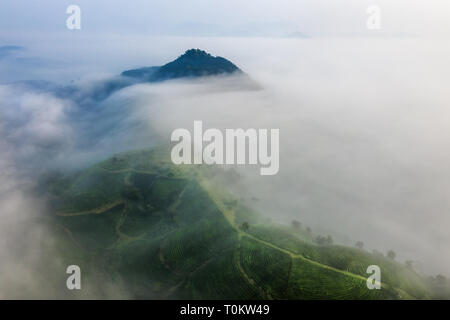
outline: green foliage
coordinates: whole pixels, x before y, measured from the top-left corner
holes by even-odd
[[[315,240],[318,245],[325,246],[329,246],[333,245],[333,240],[331,236],[329,235],[325,237],[320,235],[318,235]]]
[[[263,298],[259,292],[245,277],[240,270],[238,264],[236,263],[239,258],[237,249],[228,249],[209,261],[199,268],[191,275],[186,283],[181,290],[181,298],[206,299],[241,299],[250,300]]]
[[[241,263],[244,270],[248,277],[254,281],[256,285],[264,294],[266,298],[284,299],[288,284],[291,265],[291,259],[289,255],[283,252],[267,246],[259,242],[247,237],[243,237],[241,244],[240,257]]]
[[[293,220],[292,222],[292,226],[296,229],[300,229],[302,225],[301,222],[300,222],[297,220]]]
[[[305,234],[294,232],[289,233],[288,229],[275,225],[259,225],[251,227],[249,233],[258,238],[274,244],[282,248],[303,256],[307,258],[343,271],[348,271],[367,278],[366,270],[369,265],[377,265],[381,267],[383,278],[383,282],[406,291],[416,298],[425,298],[429,296],[423,281],[418,274],[391,260],[379,255],[376,255],[354,248],[342,246],[318,246],[312,241],[307,232]]]
[[[349,277],[344,274],[331,269],[323,268],[315,264],[312,264],[302,259],[296,258],[293,261],[289,284],[286,294],[287,299],[380,299],[395,299],[399,296],[392,290],[383,288],[379,290],[369,290],[366,285],[366,280],[363,278]]]
[[[393,250],[389,250],[387,254],[387,257],[392,260],[395,260],[396,254]]]
[[[217,217],[216,219],[202,220],[188,227],[179,229],[169,235],[161,246],[161,253],[170,269],[178,273],[188,273],[192,272],[197,268],[221,252],[236,245],[237,239],[237,235],[230,226],[226,224],[223,217]]]
[[[68,231],[75,244],[88,251],[97,251],[111,247],[118,239],[118,235],[116,233],[116,225],[122,214],[124,209],[124,205],[117,205],[115,207],[100,214],[84,214],[72,216],[60,216],[56,217],[58,223],[65,227]]]
[[[334,245],[331,237],[315,236],[309,228],[302,228],[300,222],[294,220],[291,225],[285,226],[266,222],[253,210],[245,205],[245,199],[238,200],[212,183],[206,185],[201,182],[221,181],[223,173],[216,174],[213,169],[175,167],[167,158],[167,149],[161,148],[148,151],[139,151],[121,154],[83,171],[65,176],[54,175],[45,180],[51,199],[54,223],[58,230],[58,247],[64,258],[91,269],[94,265],[106,275],[122,283],[133,298],[240,299],[368,299],[429,298],[429,288],[440,288],[440,277],[426,283],[415,271],[380,254],[373,254],[356,248]],[[382,290],[368,290],[365,282],[367,267],[374,264],[381,267],[383,286]]]
[[[247,232],[249,229],[250,228],[248,222],[243,222],[240,228],[242,231]]]

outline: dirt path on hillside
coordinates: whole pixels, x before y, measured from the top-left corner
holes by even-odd
[[[107,211],[125,203],[125,201],[123,200],[120,200],[110,203],[104,205],[93,209],[76,212],[62,212],[56,213],[56,215],[61,216],[77,216],[91,214],[101,214]]]

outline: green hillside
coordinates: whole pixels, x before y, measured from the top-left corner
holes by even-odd
[[[46,189],[51,201],[51,220],[59,236],[58,247],[64,264],[78,264],[91,282],[96,282],[98,272],[127,291],[132,298],[207,299],[399,299],[430,298],[422,276],[396,262],[359,249],[335,245],[319,246],[313,241],[314,235],[304,229],[272,223],[267,223],[242,200],[236,200],[229,188],[233,179],[232,172],[209,166],[174,166],[168,157],[168,149],[154,149],[120,154],[85,170],[67,175],[56,175],[47,181]],[[382,273],[382,289],[370,291],[366,286],[366,267],[373,264],[380,266]]]

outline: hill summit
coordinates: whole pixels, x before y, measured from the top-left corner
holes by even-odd
[[[130,77],[142,81],[154,82],[180,78],[210,76],[225,74],[240,73],[242,72],[237,66],[230,61],[222,57],[212,55],[203,50],[197,49],[190,49],[173,61],[159,67],[147,67],[124,71],[121,76]]]

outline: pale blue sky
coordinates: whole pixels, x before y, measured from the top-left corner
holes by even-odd
[[[446,0],[281,0],[195,0],[188,1],[174,0],[72,0],[68,1],[42,0],[33,1],[25,0],[5,0],[0,3],[0,28],[3,32],[10,31],[43,31],[64,32],[67,15],[65,11],[68,5],[73,4],[79,5],[82,10],[82,27],[84,32],[127,33],[135,33],[171,35],[282,35],[292,32],[303,32],[311,35],[360,33],[365,32],[366,8],[370,5],[377,4],[382,9],[383,29],[386,33],[400,33],[417,34],[441,32],[450,32],[450,2]]]

